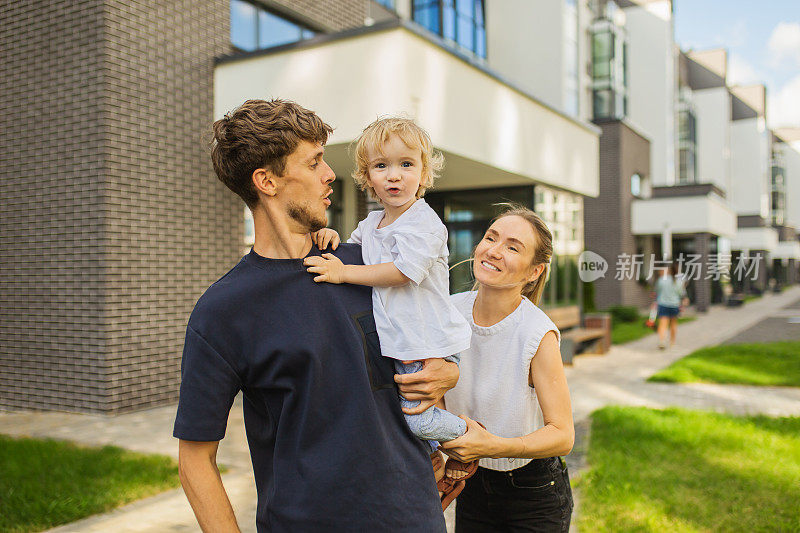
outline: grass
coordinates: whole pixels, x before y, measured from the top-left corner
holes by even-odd
[[[645,337],[655,332],[655,330],[644,326],[644,323],[647,318],[646,316],[640,316],[638,320],[634,322],[627,322],[613,321],[611,334],[612,344],[622,344]],[[696,317],[678,317],[679,324],[691,321]]]
[[[700,349],[681,359],[650,377],[648,381],[675,382],[707,382],[731,384],[742,384],[766,386],[789,386],[800,387],[800,341],[783,341],[768,343],[721,345]]]
[[[0,435],[0,532],[23,532],[38,531],[80,519],[90,515],[108,511],[123,504],[179,486],[176,463],[171,457],[134,453],[116,447],[88,448],[61,441],[24,438],[16,439]]]
[[[579,530],[621,532],[633,531],[674,532],[725,531],[800,531],[800,418],[736,417],[706,412],[677,409],[658,410],[643,408],[607,407],[593,413],[591,438],[588,459],[591,468],[578,480],[581,502],[578,524]]]

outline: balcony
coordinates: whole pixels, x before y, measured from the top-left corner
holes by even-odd
[[[632,204],[632,232],[636,235],[650,235],[661,234],[667,229],[673,234],[707,233],[732,239],[737,233],[737,216],[725,200],[723,191],[712,184],[691,184],[666,187],[654,187],[652,198],[635,200]]]
[[[394,20],[372,26],[262,51],[218,59],[214,73],[216,118],[250,98],[280,97],[293,100],[315,111],[335,129],[326,149],[326,158],[339,176],[348,176],[353,163],[348,147],[366,125],[380,116],[399,114],[414,117],[430,134],[437,148],[443,151],[448,162],[436,189],[440,190],[532,184],[536,182],[590,196],[598,195],[598,128],[565,115],[509,83],[484,66],[447,48],[442,40],[412,23]]]

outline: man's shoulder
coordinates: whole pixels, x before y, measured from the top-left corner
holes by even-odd
[[[362,250],[360,244],[342,242],[332,253],[345,264],[363,264]]]
[[[191,315],[190,323],[206,316],[212,316],[226,313],[229,309],[234,309],[242,299],[247,297],[251,290],[252,283],[249,278],[258,271],[250,268],[249,269],[244,256],[235,266],[205,290],[196,303]]]

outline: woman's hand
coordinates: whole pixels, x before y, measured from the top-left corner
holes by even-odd
[[[465,434],[460,437],[453,440],[441,443],[440,448],[444,453],[453,458],[465,463],[470,462],[476,459],[487,457],[493,457],[498,453],[500,438],[492,434],[476,422],[468,417],[460,416],[467,423],[467,430]]]

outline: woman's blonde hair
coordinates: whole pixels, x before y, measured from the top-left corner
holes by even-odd
[[[361,190],[367,190],[372,198],[377,198],[374,191],[368,182],[369,168],[368,151],[383,153],[383,146],[388,142],[390,135],[395,134],[409,147],[420,150],[422,167],[420,185],[416,193],[416,198],[422,197],[427,189],[432,188],[434,180],[438,177],[444,165],[444,158],[442,154],[434,150],[431,140],[426,131],[410,119],[397,117],[387,117],[375,121],[366,127],[355,142],[355,158],[356,166],[352,175],[355,182]]]
[[[522,205],[513,203],[496,204],[507,208],[494,218],[490,225],[502,218],[510,216],[517,216],[527,221],[533,229],[536,239],[534,252],[530,267],[532,268],[544,264],[544,271],[534,280],[526,284],[521,290],[521,294],[537,305],[539,304],[549,277],[553,248],[552,243],[552,234],[543,219],[532,210]]]

